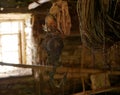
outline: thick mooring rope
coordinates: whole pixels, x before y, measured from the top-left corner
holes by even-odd
[[[120,6],[118,0],[79,0],[77,8],[78,10],[78,15],[80,26],[80,31],[82,36],[83,42],[86,46],[97,49],[97,48],[101,49],[104,43],[103,39],[104,41],[105,39],[105,47],[108,48],[114,44],[115,42],[120,41],[120,22],[118,17],[120,16],[118,9],[119,7],[117,6]]]

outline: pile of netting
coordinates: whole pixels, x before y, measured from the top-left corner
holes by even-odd
[[[78,0],[77,5],[77,10],[78,14],[80,31],[82,40],[83,43],[89,47],[97,49],[99,48],[99,49],[103,47],[104,44],[106,48],[108,48],[114,44],[115,42],[120,41],[120,11],[119,13],[120,7],[120,0]]]

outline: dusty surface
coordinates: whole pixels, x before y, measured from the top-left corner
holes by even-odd
[[[33,78],[32,73],[30,69],[15,68],[1,67],[0,70],[0,95],[36,95],[35,92],[36,91],[35,88],[35,80]],[[44,86],[41,88],[47,88],[48,86],[49,89],[44,89],[44,91],[48,91],[49,92],[48,90],[50,90],[50,93],[52,94],[42,94],[45,95],[53,95],[52,93],[52,92],[56,91],[54,92],[57,92],[57,94],[54,94],[55,95],[70,95],[70,93],[75,93],[77,91],[79,92],[80,90],[80,88],[82,89],[80,86],[82,84],[78,84],[79,86],[77,87],[76,86],[76,84],[79,83],[80,80],[78,80],[78,82],[76,81],[73,82],[75,83],[68,81],[66,81],[66,85],[68,85],[64,87],[66,88],[62,87],[61,89],[51,89],[48,84],[50,84],[45,82]],[[120,92],[118,92],[114,91],[116,92],[107,93],[95,94],[98,95],[120,95]],[[65,87],[70,86],[68,87],[69,89],[70,90],[66,90],[67,88]],[[75,91],[75,87],[76,88],[79,88],[78,90]],[[118,81],[117,79],[116,81]]]
[[[4,78],[12,76],[18,76],[31,75],[32,74],[32,70],[30,69],[24,68],[20,68],[8,66],[0,66],[0,78]]]
[[[14,67],[0,66],[0,95],[35,95],[34,92],[35,94],[34,87],[34,83],[33,78],[32,75],[31,77],[32,73],[31,69],[18,68]]]
[[[14,77],[4,78],[0,79],[0,95],[35,95],[34,92],[35,94],[34,87],[34,82],[31,76],[27,76],[25,77]]]

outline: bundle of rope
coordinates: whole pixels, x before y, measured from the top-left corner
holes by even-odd
[[[105,43],[105,47],[108,48],[115,43],[115,42],[120,41],[120,21],[118,20],[120,15],[118,9],[119,4],[119,0],[78,0],[77,5],[77,10],[79,19],[80,29],[82,41],[86,46],[93,48],[98,49],[102,48],[104,43]]]

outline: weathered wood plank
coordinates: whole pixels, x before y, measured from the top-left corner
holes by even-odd
[[[39,67],[39,69],[44,68],[49,68],[47,67],[52,68],[52,66],[39,65],[30,65],[18,64],[8,63],[0,62],[0,65],[9,66],[17,67],[22,68],[29,68],[36,69],[34,68],[38,69]]]
[[[69,79],[80,79],[82,77],[88,77],[88,75],[86,74],[83,75],[82,73],[82,75],[78,73],[76,73],[72,74],[68,72],[66,78]],[[61,74],[55,74],[54,77],[54,79],[62,79],[64,75],[65,74],[61,75],[63,74],[59,75]],[[44,74],[44,80],[49,80],[50,77],[47,75],[45,76]]]
[[[96,69],[85,68],[75,67],[65,67],[61,66],[57,68],[57,72],[62,72],[60,73],[68,72],[73,73],[88,74],[93,74],[98,73],[105,72],[112,75],[120,75],[120,71],[116,70],[110,70]],[[12,66],[22,68],[26,68],[39,69],[45,71],[51,71],[53,67],[53,66],[38,65],[31,65],[17,64],[6,63],[0,62],[0,65],[8,66]]]
[[[47,14],[48,9],[43,9],[45,10],[40,9],[39,11],[37,10],[28,10],[28,8],[26,7],[22,7],[24,8],[2,8],[4,9],[0,11],[0,13],[34,13],[43,15]]]
[[[120,90],[120,87],[109,87],[111,88],[106,88],[95,90],[91,90],[87,91],[74,94],[71,95],[85,95],[96,94],[100,93],[107,92],[115,90]]]

